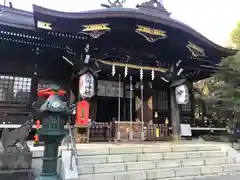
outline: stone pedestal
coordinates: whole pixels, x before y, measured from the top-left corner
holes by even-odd
[[[34,172],[32,168],[31,169],[32,161],[32,153],[27,146],[21,150],[19,150],[15,147],[8,147],[6,152],[4,151],[2,147],[0,147],[0,179],[3,180],[33,180],[34,178]]]
[[[24,152],[18,151],[16,152],[7,152],[9,153],[1,152],[0,155],[0,169],[11,170],[22,169],[20,170],[29,169],[31,168],[32,160],[32,152]]]

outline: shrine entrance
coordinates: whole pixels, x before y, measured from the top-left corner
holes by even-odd
[[[97,107],[96,118],[96,122],[108,122],[113,118],[118,118],[118,101],[117,97],[97,97]]]
[[[108,122],[113,118],[118,119],[118,98],[116,97],[97,97],[97,101],[96,122]],[[129,99],[125,99],[125,105],[124,103],[124,99],[122,98],[121,97],[120,108],[120,121],[129,121],[130,117],[130,114]],[[135,114],[134,109],[132,111],[133,115]]]

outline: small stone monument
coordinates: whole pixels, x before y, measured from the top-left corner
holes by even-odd
[[[11,131],[7,130],[9,129],[4,129],[2,133],[2,136],[0,144],[0,179],[15,180],[30,180],[34,179],[33,172],[31,168],[32,160],[32,153],[29,148],[26,142],[26,139],[28,136],[33,124],[33,120],[32,119],[27,121],[20,127]]]

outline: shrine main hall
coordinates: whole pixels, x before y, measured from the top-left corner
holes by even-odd
[[[160,135],[167,136],[171,135],[179,137],[180,129],[180,124],[190,124],[191,128],[206,128],[194,122],[195,101],[193,90],[193,83],[200,80],[207,78],[218,69],[220,61],[224,58],[236,54],[235,50],[224,48],[214,43],[187,25],[170,17],[171,13],[167,11],[160,2],[151,1],[137,5],[135,9],[125,8],[120,4],[103,5],[106,8],[75,13],[61,12],[33,5],[33,13],[8,7],[1,6],[0,27],[0,49],[1,55],[0,78],[0,128],[12,128],[23,123],[32,112],[32,103],[39,100],[36,95],[38,89],[56,86],[60,87],[68,92],[66,99],[71,104],[86,99],[90,104],[89,116],[91,120],[92,138],[99,128],[107,126],[108,123],[115,119],[122,137],[127,139],[129,131],[134,132],[133,137],[140,137],[142,132],[151,124],[160,128]]]

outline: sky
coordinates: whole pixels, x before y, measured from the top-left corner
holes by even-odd
[[[231,43],[229,39],[231,31],[236,25],[237,21],[240,20],[240,0],[175,0],[162,0],[165,7],[168,11],[172,13],[171,17],[180,21],[190,26],[214,42],[223,46],[227,46]],[[12,1],[14,8],[17,8],[25,10],[32,11],[32,4],[36,4],[44,7],[56,10],[68,12],[77,12],[96,9],[101,8],[100,4],[103,3],[107,4],[107,0],[6,0],[7,2]],[[128,0],[124,3],[124,7],[135,8],[136,4],[141,4],[139,3],[144,2],[147,0]],[[1,2],[3,5],[4,0],[0,0],[0,4]]]

